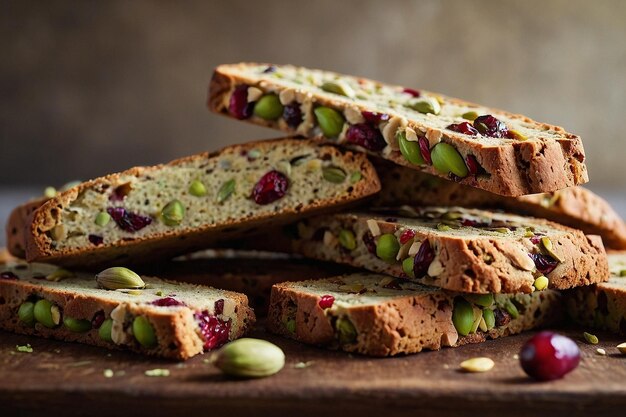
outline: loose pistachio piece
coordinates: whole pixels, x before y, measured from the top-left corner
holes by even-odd
[[[342,229],[339,233],[338,239],[341,246],[348,250],[352,251],[352,250],[356,249],[357,244],[356,243],[356,239],[354,233],[350,230],[346,229]]]
[[[583,335],[584,339],[588,342],[586,343],[592,344],[594,345],[599,343],[599,341],[598,337],[590,333],[586,332],[584,332]]]
[[[267,120],[276,120],[282,115],[283,111],[283,106],[280,101],[279,97],[275,94],[268,94],[261,97],[257,102],[254,107],[253,111],[254,115]]]
[[[355,94],[354,90],[345,82],[341,80],[337,80],[335,81],[327,81],[321,85],[321,89],[328,92],[348,97],[352,98]]]
[[[151,348],[157,345],[157,341],[156,336],[154,330],[152,326],[146,317],[142,316],[138,316],[134,318],[132,325],[133,334],[135,338],[143,347],[147,348]]]
[[[492,359],[485,357],[477,357],[463,361],[460,365],[461,369],[467,372],[478,373],[482,372],[486,372],[492,369],[496,365]]]
[[[53,328],[57,326],[60,322],[60,313],[59,308],[49,301],[44,299],[41,299],[34,304],[33,314],[36,321],[49,328]]]
[[[64,317],[63,322],[64,326],[68,328],[70,331],[78,333],[83,333],[91,330],[92,326],[90,320],[80,319],[76,319],[69,317]]]
[[[474,120],[478,117],[478,113],[474,111],[469,111],[467,112],[462,114],[462,117],[467,120],[473,121]]]
[[[402,268],[404,273],[411,278],[415,278],[414,271],[414,257],[409,257],[405,259],[404,259],[402,263]]]
[[[387,262],[391,262],[395,261],[396,256],[400,249],[400,245],[395,235],[388,233],[380,236],[376,244],[376,253],[379,258]]]
[[[421,153],[418,142],[410,141],[406,138],[406,132],[398,132],[397,136],[399,148],[401,153],[407,161],[414,165],[422,165],[426,163]]]
[[[552,242],[549,237],[545,236],[541,238],[541,242],[544,249],[546,253],[556,260],[561,263],[564,262],[563,258],[554,252],[554,247]]]
[[[286,328],[290,334],[295,334],[296,330],[296,323],[295,319],[288,319],[285,324]]]
[[[189,186],[188,191],[192,196],[199,197],[205,196],[207,194],[207,190],[204,184],[199,180],[193,180]]]
[[[330,182],[339,184],[344,182],[347,177],[347,175],[344,170],[338,167],[334,166],[329,166],[322,169],[322,175],[325,180]]]
[[[410,101],[409,103],[405,104],[405,106],[419,112],[423,114],[427,114],[429,113],[437,115],[441,112],[441,106],[439,102],[436,98],[428,97],[422,97],[418,99]]]
[[[278,373],[284,366],[285,360],[285,356],[282,350],[277,346],[267,341],[258,339],[246,338],[242,338],[229,343],[211,355],[210,361],[225,374],[237,377],[252,378],[266,377]]]
[[[217,194],[216,200],[219,204],[220,203],[226,200],[234,193],[236,186],[236,181],[234,178],[225,182],[220,188]]]
[[[457,297],[454,302],[452,318],[453,323],[457,331],[460,335],[464,336],[468,335],[471,331],[474,321],[474,313],[471,304],[461,297]]]
[[[462,179],[468,175],[469,171],[462,157],[456,149],[451,145],[444,142],[440,142],[432,149],[431,154],[432,163],[436,170],[442,173],[447,174],[451,172]]]
[[[140,289],[145,287],[145,284],[141,277],[133,271],[124,267],[113,267],[106,269],[96,275],[96,280],[99,286],[102,288],[110,290],[125,289]]]
[[[540,291],[544,290],[548,287],[549,283],[549,282],[548,278],[542,275],[542,276],[537,277],[534,282],[534,286],[536,290]]]
[[[494,302],[494,298],[493,294],[468,294],[464,296],[466,300],[472,303],[482,307],[490,307]]]
[[[617,344],[617,348],[622,354],[626,354],[626,343],[622,343],[618,345]]]
[[[357,332],[352,322],[346,317],[341,317],[337,319],[335,326],[338,334],[340,345],[349,344],[355,342],[357,337]]]
[[[32,302],[25,302],[20,305],[18,312],[18,317],[20,321],[32,327],[35,323],[34,308],[35,304]]]
[[[487,309],[483,309],[483,318],[485,322],[488,331],[495,327],[495,315],[493,311],[494,310],[489,309],[485,308]]]
[[[322,107],[314,108],[314,113],[318,124],[324,135],[329,138],[338,136],[341,132],[343,128],[344,120],[343,116],[335,110],[328,107]]]
[[[112,342],[112,328],[113,320],[109,318],[109,319],[104,320],[104,321],[98,330],[99,337],[103,340],[108,342]]]
[[[181,201],[177,199],[174,199],[164,206],[161,212],[161,217],[165,225],[170,226],[176,226],[180,224],[184,218],[185,214],[185,208]]]
[[[101,227],[103,227],[107,225],[111,219],[111,216],[106,212],[99,212],[96,216],[95,220],[95,224]]]

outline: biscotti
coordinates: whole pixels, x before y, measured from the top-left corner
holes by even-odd
[[[26,254],[26,241],[25,243],[27,229],[32,213],[49,199],[45,197],[41,197],[27,202],[13,209],[7,221],[6,228],[7,249],[11,255],[21,258],[25,258]]]
[[[291,238],[290,250],[308,257],[347,264],[454,291],[473,293],[529,293],[540,287],[562,289],[608,281],[608,267],[606,254],[600,236],[586,236],[580,231],[543,220],[502,213],[476,209],[428,207],[416,208],[406,206],[366,212],[342,213],[303,220],[297,224],[296,237]]]
[[[346,151],[310,140],[277,139],[227,147],[218,152],[199,154],[154,167],[141,167],[89,181],[59,194],[34,211],[26,235],[26,258],[30,261],[42,261],[82,268],[122,263],[127,264],[158,260],[207,247],[222,239],[235,239],[255,231],[260,227],[290,222],[305,216],[356,203],[378,191],[380,187],[376,172],[364,154]]]
[[[584,151],[580,137],[555,126],[536,122],[526,117],[466,102],[423,90],[416,90],[336,73],[285,65],[272,65],[252,63],[219,65],[215,70],[209,88],[208,107],[214,112],[258,124],[309,137],[318,137],[369,152],[401,165],[457,181],[462,184],[483,189],[498,194],[512,196],[549,192],[588,182]]]
[[[496,295],[491,294],[476,296],[445,291],[377,274],[357,273],[325,279],[275,284],[272,289],[270,309],[268,317],[268,329],[273,332],[306,343],[373,356],[388,356],[420,352],[425,349],[436,350],[446,346],[457,347],[465,344],[481,342],[558,322],[561,317],[560,293],[550,290],[539,291],[532,294]]]
[[[579,324],[588,328],[596,328],[626,335],[626,252],[610,252],[608,256],[611,276],[608,282],[588,287],[577,288],[566,292],[567,313]]]
[[[93,274],[72,272],[47,264],[9,260],[0,267],[0,328],[13,332],[93,345],[114,349],[127,349],[143,354],[175,359],[185,359],[220,346],[243,335],[254,322],[255,318],[245,295],[203,286],[179,283],[146,276],[141,277],[146,285],[145,289],[125,290],[108,290],[99,288]]]
[[[415,205],[425,205],[454,206],[503,209],[516,213],[546,219],[581,230],[587,234],[600,235],[606,248],[626,249],[626,224],[605,199],[582,187],[572,187],[550,193],[538,194],[516,197],[499,196],[476,188],[468,187],[436,177],[381,161],[374,161],[382,184],[381,190],[373,203],[378,206]]]

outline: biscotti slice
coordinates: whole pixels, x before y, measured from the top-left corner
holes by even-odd
[[[541,288],[564,289],[608,280],[608,263],[600,236],[586,236],[580,231],[543,220],[504,213],[475,209],[430,207],[416,208],[406,206],[366,212],[342,213],[304,220],[297,224],[297,237],[292,238],[290,250],[311,258],[343,263],[454,291],[473,293],[529,293]]]
[[[611,277],[608,282],[587,287],[577,288],[566,292],[567,313],[579,324],[591,328],[606,330],[626,335],[626,252],[610,252],[608,256]]]
[[[502,294],[477,296],[450,292],[377,274],[356,273],[325,279],[275,284],[272,290],[268,323],[269,330],[305,343],[323,346],[373,356],[387,356],[420,352],[425,349],[436,350],[446,346],[456,347],[469,343],[476,343],[555,323],[561,318],[560,293],[548,290],[527,294],[506,295]]]
[[[5,229],[6,231],[6,235],[7,249],[11,255],[20,258],[25,258],[26,254],[26,238],[27,226],[30,221],[30,217],[34,211],[49,199],[45,197],[41,197],[27,202],[13,209],[9,216]]]
[[[0,328],[13,332],[93,345],[114,349],[126,349],[144,354],[175,359],[185,359],[220,346],[243,335],[254,322],[255,318],[245,295],[203,286],[179,283],[146,276],[141,277],[146,285],[145,289],[127,290],[108,290],[99,288],[93,274],[73,272],[48,264],[10,260],[0,266]]]
[[[550,193],[536,194],[517,197],[505,197],[419,172],[379,161],[374,161],[382,184],[381,191],[376,197],[374,204],[379,206],[424,205],[455,206],[504,209],[511,212],[543,218],[581,230],[587,234],[596,234],[601,236],[606,247],[616,249],[626,249],[626,224],[607,201],[591,191],[581,187],[572,187]]]
[[[227,147],[218,152],[198,154],[162,165],[136,168],[83,183],[51,199],[34,211],[26,238],[26,258],[30,261],[43,261],[84,268],[107,264],[134,263],[158,260],[207,247],[222,239],[236,239],[261,227],[291,222],[304,216],[356,203],[380,190],[379,181],[373,166],[362,153],[346,151],[310,140],[277,139]]]
[[[252,63],[219,65],[215,70],[209,88],[208,106],[214,112],[258,124],[309,137],[322,137],[332,142],[362,149],[398,164],[502,195],[515,196],[552,191],[588,182],[584,150],[580,137],[555,126],[536,122],[526,117],[466,102],[423,90],[419,91],[402,87],[335,73],[286,65],[272,65]]]

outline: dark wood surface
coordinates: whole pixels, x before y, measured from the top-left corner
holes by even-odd
[[[622,415],[626,406],[626,355],[620,355],[615,346],[624,341],[617,336],[599,333],[601,344],[594,346],[580,342],[583,358],[580,367],[562,380],[540,383],[526,377],[514,356],[531,333],[464,347],[395,358],[373,359],[315,348],[273,336],[258,329],[252,336],[266,338],[282,347],[287,355],[286,367],[276,376],[255,380],[235,380],[224,377],[206,361],[208,355],[199,356],[181,364],[143,357],[139,355],[0,332],[0,415],[109,415],[161,416],[186,415],[225,416],[329,416],[448,415],[510,416],[527,415]],[[489,356],[497,363],[493,370],[483,374],[460,373],[458,365],[461,361],[476,356]],[[154,368],[170,369],[169,377],[148,377],[143,372]],[[28,344],[34,349],[32,353],[18,353],[15,346]],[[583,330],[573,329],[563,332],[580,341]],[[103,373],[105,369],[113,369],[115,376],[107,379]],[[595,351],[599,346],[607,350],[607,356],[599,356]],[[308,367],[299,369],[295,365],[300,362],[309,363]]]

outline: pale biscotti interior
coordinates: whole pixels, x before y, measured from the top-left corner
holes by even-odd
[[[0,327],[17,332],[92,344],[112,348],[126,348],[152,355],[184,359],[242,336],[254,322],[254,315],[244,295],[210,287],[182,283],[146,276],[141,277],[146,285],[144,289],[110,290],[99,288],[93,274],[69,271],[50,264],[25,262],[11,259],[0,265],[0,297],[3,301],[0,306]],[[35,303],[42,299],[50,301],[58,310],[56,325],[50,328],[40,323],[30,324],[20,320],[18,312],[23,303]],[[132,322],[138,315],[147,319],[156,336],[157,342],[154,346],[142,346],[134,336]],[[66,318],[83,321],[87,327],[79,332],[70,329],[65,323]],[[109,341],[103,339],[99,332],[104,320],[112,319]]]
[[[363,273],[355,273],[326,279],[276,284],[272,291],[268,327],[274,332],[305,342],[349,351],[378,356],[384,356],[418,352],[424,349],[436,350],[444,346],[458,346],[515,333],[549,323],[557,322],[561,318],[558,292],[549,290],[530,294],[507,295],[503,294],[477,296],[448,292],[382,275]],[[472,316],[471,326],[463,326],[455,317],[454,309],[467,309]]]
[[[216,154],[201,154],[156,167],[138,168],[85,183],[55,197],[35,211],[31,237],[35,244],[27,248],[27,259],[35,260],[42,255],[79,253],[99,250],[167,236],[180,235],[207,230],[213,227],[231,225],[242,229],[252,220],[265,219],[278,222],[282,215],[308,212],[349,203],[374,193],[379,189],[377,175],[364,155],[341,151],[331,146],[317,146],[316,142],[284,139],[229,147]],[[185,242],[180,240],[176,249],[184,248]]]
[[[463,183],[499,194],[515,196],[532,193],[547,192],[587,182],[584,151],[579,137],[555,126],[536,122],[526,117],[480,106],[433,93],[330,72],[287,65],[243,63],[216,67],[209,93],[209,107],[216,112],[309,137],[323,137],[379,155],[398,164],[444,177],[450,177]],[[268,96],[275,96],[276,113],[268,115],[244,110]]]
[[[528,293],[536,290],[535,281],[541,277],[547,277],[550,288],[560,289],[606,281],[608,276],[605,251],[599,238],[589,238],[579,231],[542,220],[509,214],[476,209],[430,207],[416,208],[407,206],[396,209],[378,209],[368,212],[345,213],[303,220],[297,225],[298,237],[292,241],[292,249],[307,257],[344,263],[446,289],[473,293],[500,292],[508,293],[521,292]]]

